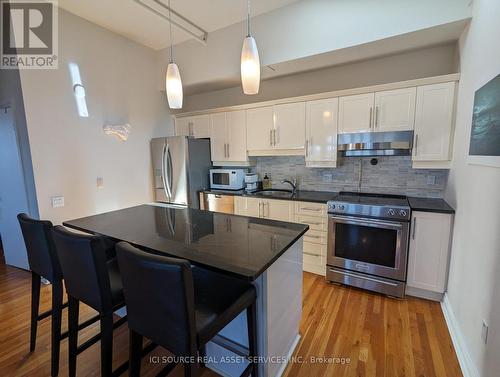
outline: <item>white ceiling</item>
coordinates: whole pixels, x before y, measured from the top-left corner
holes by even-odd
[[[151,48],[157,50],[167,47],[170,43],[168,21],[150,12],[132,0],[59,0],[59,7],[112,31]],[[246,18],[247,0],[170,0],[172,9],[202,28],[210,33],[217,30],[242,21]],[[251,16],[262,14],[298,1],[299,0],[251,0]],[[174,44],[180,43],[190,39],[189,35],[174,26],[173,31],[173,38]],[[155,3],[151,0],[142,0],[151,4]],[[165,5],[169,0],[162,0]]]

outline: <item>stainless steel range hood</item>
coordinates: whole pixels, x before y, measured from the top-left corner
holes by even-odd
[[[340,134],[338,137],[338,149],[341,155],[347,157],[385,156],[402,156],[411,154],[413,143],[413,131],[396,131],[394,132],[376,132],[356,133]]]

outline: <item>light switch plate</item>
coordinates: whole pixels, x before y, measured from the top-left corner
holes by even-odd
[[[52,206],[54,208],[64,207],[64,197],[62,196],[56,196],[51,198]]]

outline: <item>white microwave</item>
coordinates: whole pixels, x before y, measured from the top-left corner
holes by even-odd
[[[212,189],[235,190],[239,190],[245,188],[245,176],[247,172],[245,169],[210,169],[210,186]]]

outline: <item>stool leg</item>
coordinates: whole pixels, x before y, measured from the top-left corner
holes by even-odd
[[[129,332],[129,377],[139,377],[140,375],[141,364],[142,350],[143,338],[141,335],[130,329]]]
[[[112,375],[112,351],[113,329],[113,312],[101,314],[101,322],[100,320],[101,328],[101,376],[107,377]]]
[[[62,280],[52,282],[52,321],[51,358],[51,376],[54,377],[58,375],[59,365],[60,344],[61,338],[61,325],[62,307],[63,293]]]
[[[256,311],[256,307],[255,302],[247,308],[247,326],[248,330],[249,350],[249,356],[253,358],[257,356],[257,332]],[[252,370],[252,377],[258,377],[258,364],[252,362],[253,365]]]
[[[31,315],[31,319],[30,342],[30,352],[33,352],[35,350],[37,329],[38,315],[39,311],[40,289],[41,277],[33,271],[31,274],[32,278]]]
[[[68,338],[69,360],[69,377],[76,377],[77,350],[78,340],[78,331],[79,309],[79,301],[71,296],[68,296]]]

